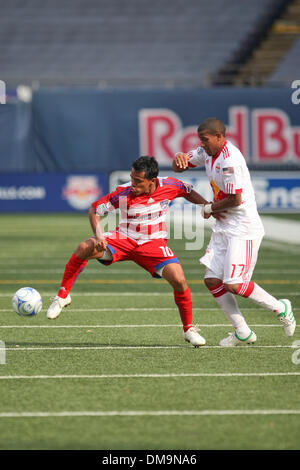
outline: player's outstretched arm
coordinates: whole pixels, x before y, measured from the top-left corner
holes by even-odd
[[[173,171],[178,172],[183,172],[187,170],[188,168],[188,164],[189,158],[187,154],[181,152],[177,152],[179,153],[176,153],[174,158],[172,164]]]
[[[185,199],[192,203],[200,205],[204,205],[210,203],[198,193],[194,190],[193,189],[189,192],[191,193],[186,194]]]
[[[203,217],[207,219],[208,218],[211,216],[211,213],[205,213],[203,209],[209,202],[198,193],[194,190],[191,190],[185,197],[186,200],[197,205],[203,205],[202,212]]]
[[[91,226],[94,234],[96,238],[96,249],[99,251],[106,250],[107,244],[107,243],[103,235],[102,229],[101,226],[101,216],[96,213],[96,209],[92,206],[91,206],[88,213]]]

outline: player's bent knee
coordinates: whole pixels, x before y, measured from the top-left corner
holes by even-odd
[[[94,251],[94,244],[92,240],[88,239],[88,240],[83,241],[79,244],[75,253],[77,257],[84,259],[89,257],[92,256],[92,255]]]
[[[222,281],[216,278],[204,278],[204,282],[207,288],[209,289],[213,288],[221,282],[222,282]]]
[[[179,292],[182,292],[186,290],[188,286],[186,280],[184,276],[162,276],[165,277],[175,290]]]
[[[188,287],[183,270],[179,264],[172,263],[167,265],[166,265],[162,273],[162,277],[166,279],[172,286],[176,291],[180,291],[183,292]]]
[[[185,291],[186,290],[188,286],[186,281],[184,277],[183,279],[175,279],[174,283],[173,281],[173,286],[176,291],[181,292]]]

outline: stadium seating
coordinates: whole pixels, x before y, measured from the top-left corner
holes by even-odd
[[[277,67],[269,78],[267,82],[268,85],[272,85],[283,84],[290,86],[295,79],[299,79],[299,71],[300,49],[300,36],[294,43],[291,48],[286,55],[280,62]]]
[[[292,66],[291,60],[287,61],[283,60],[299,36],[300,30],[300,0],[279,1],[276,6],[274,3],[273,9],[264,15],[256,26],[255,32],[249,36],[245,42],[241,44],[240,48],[231,58],[231,60],[216,73],[213,82],[215,85],[226,84],[236,86],[243,86],[247,85],[254,86],[268,85],[277,86],[284,86],[287,82],[287,76],[292,77],[290,68],[294,65],[294,76],[298,75],[295,69],[299,55],[294,57],[295,60]],[[281,64],[280,68],[281,72],[272,77],[280,62]]]
[[[41,84],[58,84],[142,85],[193,85],[200,86],[209,84],[210,76],[224,64],[253,32],[263,16],[277,4],[279,0],[216,0],[209,2],[197,0],[146,0],[43,0],[3,0],[1,4],[0,27],[0,50],[1,78],[9,84],[30,83],[36,80]]]

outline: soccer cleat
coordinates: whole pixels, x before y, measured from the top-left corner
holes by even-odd
[[[50,319],[56,319],[60,314],[63,308],[66,307],[71,304],[71,298],[69,294],[66,298],[62,298],[58,296],[53,297],[53,301],[48,309],[47,314],[47,318]]]
[[[296,321],[293,313],[292,310],[291,302],[287,299],[280,299],[280,302],[284,304],[285,308],[284,312],[281,313],[277,315],[277,317],[283,325],[284,327],[285,332],[287,336],[293,336],[296,326]]]
[[[235,334],[237,333],[229,333],[228,337],[221,340],[219,344],[220,346],[225,347],[232,347],[240,345],[251,344],[253,344],[256,340],[257,339],[256,335],[252,330],[250,334],[247,338],[242,339]]]
[[[195,347],[203,346],[206,344],[206,340],[198,333],[199,329],[195,326],[194,326],[190,328],[185,332],[183,332],[183,336],[185,340],[186,341],[190,343]]]

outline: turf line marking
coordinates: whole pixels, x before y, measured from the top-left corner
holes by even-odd
[[[179,345],[175,346],[85,346],[87,347],[79,346],[41,347],[22,347],[18,346],[14,347],[6,347],[5,350],[8,351],[40,351],[51,350],[55,351],[72,350],[132,350],[163,349],[197,349],[192,346],[188,346],[184,345],[178,346]],[[224,351],[229,350],[231,351],[236,350],[240,351],[249,349],[267,349],[278,348],[276,349],[284,348],[293,349],[292,345],[263,345],[259,346],[253,345],[243,345],[239,347],[235,348],[224,348],[220,346],[217,345],[213,346],[201,346],[200,349],[221,349]]]
[[[261,409],[259,410],[170,410],[146,411],[139,410],[135,411],[130,410],[122,411],[72,411],[50,412],[4,412],[0,413],[0,418],[24,418],[37,417],[41,418],[54,417],[83,417],[88,416],[93,417],[110,417],[117,416],[122,417],[135,416],[133,417],[142,416],[208,416],[249,415],[300,415],[300,409],[283,409],[269,410]]]
[[[67,312],[117,312],[144,311],[176,311],[177,313],[178,309],[176,307],[172,307],[152,308],[151,307],[147,308],[140,307],[126,308],[110,308],[112,307],[104,308],[88,308],[78,309],[69,307]],[[200,308],[195,307],[192,311],[220,311],[220,307],[214,307]],[[242,310],[265,310],[264,308],[256,307],[247,307]],[[9,312],[13,311],[10,309],[0,309],[0,313]]]
[[[133,296],[135,297],[140,296],[144,297],[163,296],[171,296],[173,292],[170,291],[166,292],[157,292],[153,293],[147,292],[140,292],[136,293],[130,292],[117,292],[118,297],[123,296],[129,297]],[[87,291],[81,293],[75,292],[72,293],[72,297],[93,297],[112,296],[116,296],[116,292],[85,292]],[[192,296],[205,296],[212,297],[211,293],[203,292],[195,292],[191,291]],[[275,295],[282,295],[289,296],[287,295],[299,296],[300,292],[280,292]],[[42,296],[52,296],[57,294],[57,292],[44,292],[40,291]],[[13,292],[6,292],[4,293],[0,293],[0,297],[12,297]]]
[[[25,379],[95,379],[101,379],[126,378],[168,378],[191,377],[219,377],[223,378],[240,377],[255,377],[300,376],[300,372],[267,372],[263,373],[185,373],[151,374],[110,374],[74,375],[36,375],[14,375],[0,376],[0,380],[7,380],[14,379],[18,380]]]
[[[93,325],[86,325],[81,325],[4,325],[0,325],[0,329],[29,329],[31,328],[44,329],[51,328],[49,329],[78,328],[159,328],[178,327],[182,328],[182,324],[131,324]],[[255,327],[269,327],[282,328],[282,324],[252,324],[248,326]],[[201,327],[230,327],[230,324],[197,324],[197,326]]]

